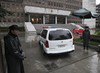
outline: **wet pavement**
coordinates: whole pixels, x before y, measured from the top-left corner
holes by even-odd
[[[75,51],[70,53],[59,54],[53,55],[45,55],[43,54],[41,49],[38,44],[38,36],[35,36],[35,38],[34,35],[33,34],[33,38],[32,38],[32,35],[26,37],[25,35],[26,35],[25,33],[21,33],[19,37],[22,45],[22,47],[25,53],[26,57],[26,60],[25,58],[24,63],[25,73],[100,73],[100,54],[95,51],[91,49],[88,50],[88,52],[83,51],[82,46],[75,45]],[[6,33],[2,33],[0,37],[2,38]],[[31,40],[26,41],[28,40],[26,39],[31,39]]]

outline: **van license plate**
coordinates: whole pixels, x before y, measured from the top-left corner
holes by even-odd
[[[65,45],[58,45],[58,47],[65,47]]]

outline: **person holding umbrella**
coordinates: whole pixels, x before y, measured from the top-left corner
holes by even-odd
[[[90,34],[89,27],[87,26],[85,26],[85,29],[83,33],[82,32],[83,44],[83,48],[84,50],[88,50],[89,43],[90,39]]]

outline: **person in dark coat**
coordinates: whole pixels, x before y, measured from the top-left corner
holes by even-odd
[[[23,49],[22,51],[21,46],[18,36],[18,26],[17,25],[13,25],[9,27],[9,31],[7,35],[5,36],[4,37],[5,52],[5,54],[7,65],[7,73],[24,73],[23,61],[25,57],[24,54]]]
[[[89,27],[87,26],[85,26],[85,29],[82,35],[83,39],[83,48],[84,50],[88,50],[89,43],[90,39],[90,34]]]

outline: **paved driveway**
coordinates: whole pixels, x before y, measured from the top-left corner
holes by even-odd
[[[24,62],[25,72],[28,73],[100,73],[100,57],[98,53],[91,49],[90,48],[88,52],[83,51],[82,46],[77,46],[79,45],[74,46],[76,47],[76,50],[73,52],[69,54],[65,53],[66,54],[49,55],[44,55],[43,56],[42,51],[38,44],[38,37],[37,35],[36,39],[29,42],[26,42],[25,39],[24,35],[21,37],[20,37],[22,45],[23,45],[23,48],[26,54],[26,58],[27,57]]]
[[[26,41],[27,38],[25,38],[25,33],[21,33],[19,37],[22,44],[22,47],[25,52],[27,58],[24,61],[24,63],[25,73],[100,73],[100,54],[99,54],[93,50],[91,49],[90,48],[88,52],[83,51],[82,46],[75,45],[76,50],[73,52],[69,54],[65,53],[66,54],[49,55],[44,55],[43,56],[42,51],[38,44],[38,36],[35,37],[35,40]],[[6,33],[3,33],[0,37],[1,37]]]

